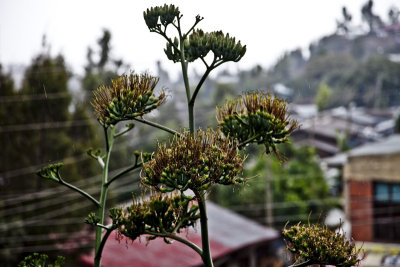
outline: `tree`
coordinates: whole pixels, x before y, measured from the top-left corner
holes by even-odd
[[[350,29],[349,28],[349,23],[350,23],[352,19],[352,15],[348,12],[346,7],[342,7],[342,16],[343,16],[342,20],[337,20],[337,32],[339,32],[343,31],[344,34],[348,34]]]
[[[279,149],[286,158],[283,163],[277,158],[272,158],[267,162],[265,158],[260,156],[255,156],[249,160],[254,163],[245,169],[245,177],[253,177],[245,185],[241,185],[234,189],[234,195],[231,188],[221,186],[214,188],[211,197],[215,202],[238,211],[244,215],[259,221],[265,223],[266,213],[266,206],[269,204],[272,209],[273,219],[272,217],[273,225],[278,228],[283,228],[287,221],[294,222],[307,220],[308,216],[312,213],[310,222],[314,222],[318,221],[319,216],[333,205],[334,201],[329,201],[329,193],[328,186],[324,178],[321,170],[315,158],[317,153],[311,148],[307,147],[295,148],[292,144],[287,144]],[[266,196],[267,176],[270,176],[272,199],[271,203],[266,203]]]
[[[53,247],[62,243],[66,242],[67,238],[60,238],[60,233],[79,231],[83,228],[81,224],[63,224],[57,225],[52,228],[32,225],[33,218],[41,216],[45,219],[54,219],[49,214],[54,211],[61,212],[61,208],[54,199],[41,193],[53,185],[43,183],[32,173],[34,169],[46,162],[51,162],[64,157],[78,163],[69,165],[65,172],[75,182],[79,181],[84,177],[91,177],[94,173],[94,163],[83,160],[78,160],[89,144],[88,140],[83,140],[85,135],[73,136],[73,131],[87,129],[87,120],[78,118],[78,110],[72,115],[69,110],[72,98],[68,90],[67,85],[70,74],[66,67],[64,59],[61,55],[53,57],[47,52],[43,52],[32,60],[31,64],[25,71],[22,87],[18,92],[13,86],[11,75],[0,74],[0,92],[7,95],[1,104],[0,115],[0,140],[2,148],[0,155],[2,161],[0,172],[3,180],[4,190],[15,195],[4,195],[4,199],[0,203],[1,231],[2,240],[0,247],[4,266],[15,266],[17,260],[26,253],[25,248],[34,247]],[[74,195],[67,194],[64,199],[69,205],[65,208],[72,217],[82,215],[82,211],[75,210],[79,204]],[[77,255],[72,253],[69,257],[71,261]],[[48,236],[44,237],[43,232],[47,232]],[[87,215],[87,211],[83,209],[83,213]]]
[[[373,10],[373,0],[368,0],[368,2],[363,5],[361,11],[362,19],[366,22],[367,22],[369,29],[369,33],[375,33],[377,29],[383,26],[383,23],[380,17],[379,16],[374,14],[372,8]]]
[[[315,102],[317,106],[318,111],[320,112],[327,108],[328,108],[331,95],[332,95],[332,89],[325,83],[321,83],[318,88],[317,94],[315,98]]]

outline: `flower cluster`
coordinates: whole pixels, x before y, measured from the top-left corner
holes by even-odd
[[[133,200],[133,204],[125,209],[121,208],[114,208],[110,210],[110,216],[113,222],[113,224],[118,230],[120,236],[125,236],[131,239],[132,241],[144,234],[150,235],[150,239],[157,237],[157,234],[174,233],[194,225],[199,217],[198,210],[198,206],[192,203],[193,198],[176,193],[167,194],[153,193],[147,199],[144,197],[139,200],[135,198]]]
[[[102,85],[94,91],[94,99],[92,103],[100,123],[106,126],[114,125],[121,121],[132,119],[150,112],[165,102],[166,96],[164,90],[156,97],[153,92],[158,82],[158,78],[146,74],[136,75],[132,73],[129,75],[124,75],[112,80],[112,86],[110,87]]]
[[[283,235],[287,242],[288,250],[295,254],[298,260],[306,261],[310,265],[314,264],[327,265],[344,266],[342,267],[358,266],[360,261],[359,257],[360,249],[356,249],[354,242],[345,239],[347,238],[339,232],[334,232],[330,230],[325,226],[313,225],[302,225],[298,224],[283,231]]]
[[[221,130],[225,135],[235,139],[241,144],[253,143],[264,144],[266,147],[266,153],[273,151],[279,156],[275,146],[277,144],[287,142],[289,136],[295,129],[299,127],[295,120],[290,120],[287,111],[286,102],[270,95],[259,92],[252,92],[244,95],[238,99],[227,102],[223,107],[217,107],[217,119]]]
[[[152,7],[148,9],[143,13],[146,24],[150,30],[154,30],[158,27],[159,23],[159,22],[164,26],[166,26],[174,21],[175,18],[179,16],[180,12],[178,7],[175,7],[173,4],[169,5],[165,4],[164,6],[160,6]]]
[[[34,253],[30,255],[25,257],[18,265],[18,267],[34,267],[38,266],[43,267],[49,266],[47,267],[59,267],[64,266],[65,262],[65,258],[61,256],[57,256],[57,258],[53,264],[47,262],[49,257],[45,254]]]
[[[202,189],[207,189],[213,184],[235,184],[243,182],[243,178],[237,177],[241,172],[244,159],[239,153],[235,143],[222,137],[220,133],[210,130],[206,131],[198,130],[195,136],[188,132],[184,132],[179,136],[175,136],[169,147],[165,144],[159,144],[158,149],[153,158],[148,162],[143,165],[142,178],[142,183],[155,189],[162,192],[168,192],[176,190],[184,191],[190,189],[195,192]]]
[[[190,34],[188,40],[185,40],[184,46],[186,59],[189,63],[199,58],[205,58],[210,51],[213,52],[215,60],[219,60],[223,62],[233,61],[236,62],[240,60],[246,53],[246,46],[242,46],[240,41],[236,42],[236,39],[228,34],[225,35],[222,31],[217,31],[209,33],[206,33],[201,30],[197,30]],[[168,42],[164,51],[168,58],[169,59],[175,62],[180,62],[180,52],[178,48],[179,41],[176,37],[173,43]]]
[[[43,178],[48,179],[55,180],[53,181],[59,182],[60,180],[60,170],[63,166],[63,163],[59,162],[61,163],[50,164],[45,167],[42,168],[36,172],[37,175]]]

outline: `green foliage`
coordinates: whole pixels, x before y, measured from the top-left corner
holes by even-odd
[[[26,225],[26,222],[42,214],[47,214],[55,209],[55,205],[51,203],[51,197],[37,197],[37,192],[53,187],[53,183],[43,183],[35,176],[33,167],[59,160],[63,157],[75,157],[84,153],[80,145],[87,147],[89,142],[84,136],[91,127],[87,125],[75,126],[71,122],[76,117],[68,110],[72,105],[71,96],[68,90],[67,82],[70,77],[64,58],[60,55],[54,57],[47,53],[42,53],[34,58],[26,70],[23,79],[22,88],[14,88],[11,76],[0,73],[0,93],[8,95],[4,98],[10,100],[0,104],[0,122],[2,130],[0,134],[0,144],[2,148],[0,155],[2,162],[0,166],[0,173],[2,173],[4,185],[1,190],[4,201],[0,201],[0,235],[7,241],[0,244],[0,257],[4,262],[4,266],[15,266],[22,256],[20,252],[16,252],[16,248],[28,246],[53,246],[66,240],[58,238],[54,239],[48,238],[44,239],[30,238],[45,233],[52,234],[79,231],[82,226],[74,224],[69,225],[63,224],[57,225],[51,228],[40,226]],[[74,164],[67,162],[64,174],[69,177],[71,181],[78,181],[85,177],[91,177],[94,173],[93,163],[82,160]],[[87,212],[83,209],[77,210],[77,201],[71,196],[66,196],[71,217],[81,216]],[[10,196],[7,192],[15,194],[14,198],[21,199],[21,201],[11,204],[7,202]],[[68,256],[73,259],[77,254]],[[75,131],[81,132],[74,136]],[[16,212],[10,213],[14,208]],[[24,98],[18,96],[24,94]],[[79,253],[85,250],[80,249]],[[50,252],[51,257],[54,252]]]
[[[310,225],[304,225],[298,224],[283,230],[283,235],[287,242],[288,250],[295,254],[298,263],[291,266],[307,266],[315,264],[324,265],[331,265],[343,267],[358,266],[361,261],[359,257],[361,250],[356,248],[354,242],[347,240],[344,234],[339,231],[335,233],[325,226],[319,226],[318,224]]]
[[[267,161],[264,157],[258,156],[249,159],[253,164],[245,169],[244,175],[247,177],[252,177],[244,186],[236,186],[234,195],[231,188],[218,187],[213,190],[211,195],[211,199],[224,206],[235,208],[235,206],[265,206],[266,196],[266,185],[268,176],[271,184],[272,202],[274,221],[274,226],[280,228],[288,221],[306,220],[310,212],[318,217],[319,214],[328,210],[333,205],[338,204],[333,201],[327,201],[329,196],[328,187],[318,163],[315,158],[316,155],[314,150],[308,147],[295,148],[292,144],[279,145],[279,150],[287,159],[283,162],[276,158],[272,157]],[[247,209],[240,211],[245,215],[250,217],[257,218],[265,216],[263,210],[256,209]],[[312,218],[311,221],[317,221]]]
[[[46,263],[48,259],[48,255],[44,254],[33,253],[33,254],[26,257],[18,264],[18,267],[59,267],[64,266],[65,258],[61,256],[58,256],[54,263],[55,264],[50,264]]]
[[[325,83],[321,83],[318,88],[317,95],[316,93],[315,101],[318,111],[320,112],[329,107],[329,103],[331,95],[332,95],[332,91],[329,86]]]

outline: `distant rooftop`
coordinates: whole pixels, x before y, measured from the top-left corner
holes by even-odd
[[[396,134],[391,136],[384,140],[364,145],[360,147],[354,149],[349,152],[349,157],[367,156],[372,155],[383,155],[400,153],[400,134]]]

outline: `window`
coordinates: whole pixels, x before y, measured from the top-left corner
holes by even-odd
[[[388,183],[376,182],[374,186],[374,239],[377,241],[396,242],[400,242],[400,183]]]

